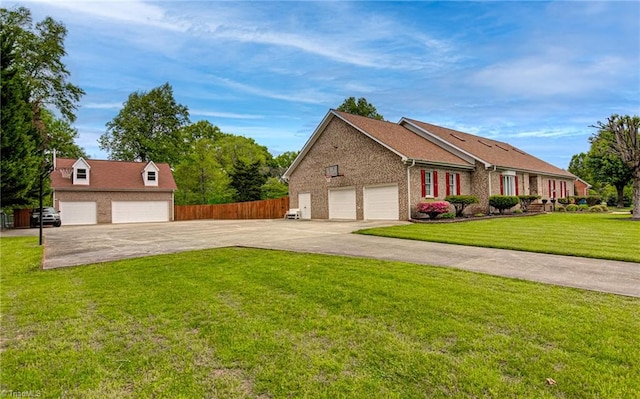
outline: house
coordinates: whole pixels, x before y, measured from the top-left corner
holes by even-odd
[[[481,202],[468,208],[469,213],[489,211],[488,197],[492,195],[539,195],[545,199],[567,197],[574,192],[575,175],[541,160],[507,143],[465,133],[403,117],[398,123],[371,119],[330,109],[283,177],[288,179],[291,207],[299,209],[301,219],[404,220],[420,217],[416,204],[426,199],[443,199],[448,195],[476,195]]]
[[[575,195],[578,196],[589,196],[589,191],[592,186],[593,185],[591,185],[585,181],[579,178],[577,178],[574,184],[575,190]]]
[[[54,169],[51,174],[51,183],[54,207],[60,211],[62,225],[81,225],[103,223],[124,223],[173,221],[174,192],[177,188],[169,164],[149,162],[130,162],[103,160],[56,158],[54,162]]]

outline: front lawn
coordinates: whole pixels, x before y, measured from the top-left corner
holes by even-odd
[[[455,223],[419,223],[408,225],[369,229],[357,231],[361,234],[474,246],[498,248],[555,254],[627,261],[640,262],[640,223],[630,220],[630,214],[621,215],[593,213],[557,213],[520,217],[485,219],[474,221]]]
[[[432,398],[445,397],[628,398],[640,396],[639,299],[526,282],[450,269],[394,262],[238,248],[217,249],[158,256],[49,271],[37,270],[43,253],[33,238],[2,238],[1,353],[0,388],[5,396],[21,391],[47,398],[292,398]]]

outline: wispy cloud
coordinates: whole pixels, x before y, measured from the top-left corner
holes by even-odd
[[[124,103],[120,102],[109,102],[107,103],[90,103],[82,104],[82,107],[90,109],[121,109]]]
[[[244,119],[251,120],[260,119],[264,119],[263,115],[250,114],[246,114],[226,112],[222,112],[199,110],[190,110],[190,115],[204,116],[211,117],[229,119]]]

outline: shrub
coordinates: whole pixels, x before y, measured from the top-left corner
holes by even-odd
[[[462,216],[464,210],[468,205],[472,204],[479,203],[478,197],[473,195],[452,195],[445,197],[445,201],[447,201],[453,205],[456,210],[456,216]]]
[[[521,209],[517,209],[512,212],[515,214],[522,214],[523,212],[523,210]]]
[[[572,204],[570,204],[566,206],[566,211],[571,212],[577,212],[579,209],[578,205]]]
[[[520,199],[516,196],[512,196],[494,195],[489,197],[489,204],[493,207],[499,210],[501,214],[505,211],[504,210],[512,208],[520,202]]]
[[[527,212],[529,205],[534,201],[541,198],[541,196],[537,195],[520,195],[518,197],[520,201],[521,207],[524,212]]]
[[[450,203],[445,201],[436,201],[432,202],[420,202],[417,207],[419,212],[424,213],[428,215],[430,219],[435,219],[439,215],[444,213],[448,213],[450,209]]]
[[[589,209],[589,206],[585,204],[582,204],[578,205],[578,210],[580,211],[584,211]]]
[[[566,205],[570,203],[570,202],[569,198],[558,198],[557,200],[559,204]]]
[[[563,206],[559,204],[560,205],[556,205],[555,210],[557,212],[566,212],[566,208]]]
[[[601,205],[595,205],[588,208],[589,212],[603,212],[603,209]]]
[[[456,214],[451,212],[446,212],[448,213],[444,213],[439,216],[440,219],[454,219],[456,216]]]

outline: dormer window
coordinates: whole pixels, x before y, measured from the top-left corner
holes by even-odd
[[[72,180],[74,185],[90,185],[90,172],[91,166],[83,158],[79,158],[72,166],[73,171],[73,175]]]
[[[159,169],[151,160],[145,167],[142,172],[142,176],[145,186],[158,186],[159,174]]]

